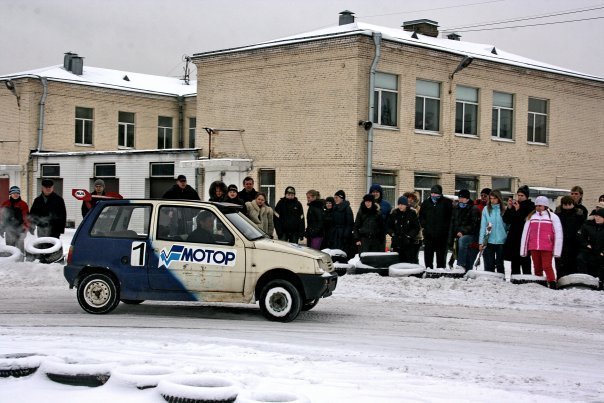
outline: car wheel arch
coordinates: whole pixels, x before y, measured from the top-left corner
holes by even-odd
[[[258,301],[263,290],[266,284],[273,280],[285,280],[291,283],[298,291],[303,300],[305,299],[305,294],[303,285],[298,275],[290,270],[284,269],[273,269],[264,273],[263,273],[257,281],[255,287],[255,300]]]
[[[104,274],[110,276],[114,282],[119,291],[121,287],[121,283],[117,276],[109,268],[105,267],[90,266],[86,266],[80,271],[75,282],[74,281],[74,286],[77,288],[80,282],[90,274]]]

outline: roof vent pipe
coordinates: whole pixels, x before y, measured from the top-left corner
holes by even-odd
[[[456,33],[451,33],[446,35],[446,37],[450,40],[460,41],[461,35],[460,35]]]
[[[83,73],[83,57],[80,57],[76,55],[76,56],[72,57],[71,62],[71,71],[73,74],[81,76]]]
[[[433,37],[438,37],[438,22],[432,20],[426,19],[419,19],[417,20],[405,21],[402,26],[405,31],[416,32],[423,35]]]
[[[354,23],[355,21],[354,13],[348,10],[346,10],[339,13],[339,25],[344,25]]]
[[[65,70],[70,71],[71,71],[71,62],[72,58],[77,56],[77,54],[69,51],[69,52],[64,53],[64,62],[63,66]]]

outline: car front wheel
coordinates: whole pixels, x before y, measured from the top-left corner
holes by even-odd
[[[117,287],[113,279],[108,275],[100,273],[95,273],[85,276],[79,284],[77,290],[77,296],[80,306],[87,312],[95,314],[103,314],[111,312],[120,303]]]
[[[286,280],[272,280],[263,288],[260,299],[260,307],[263,315],[269,320],[281,322],[289,322],[295,319],[300,312],[302,303],[300,294],[296,287]]]

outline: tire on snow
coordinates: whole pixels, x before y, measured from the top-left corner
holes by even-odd
[[[399,262],[399,256],[397,252],[363,252],[359,254],[359,258],[362,264],[373,267],[378,268],[387,268],[390,266]]]
[[[302,307],[302,301],[299,292],[296,287],[286,280],[276,279],[278,280],[272,280],[263,287],[259,301],[261,312],[269,320],[281,322],[289,322],[295,319],[298,315]]]
[[[7,262],[17,262],[22,260],[23,256],[21,251],[17,247],[6,245],[0,245],[0,263]]]
[[[569,288],[585,288],[597,290],[599,287],[599,279],[590,275],[582,273],[574,273],[562,277],[558,280],[557,285],[558,289]]]
[[[86,312],[97,314],[105,314],[110,312],[116,308],[120,301],[118,288],[112,277],[103,273],[93,273],[85,276],[79,283],[77,289],[77,298],[80,305]]]
[[[512,274],[510,278],[510,282],[514,284],[521,284],[536,283],[547,287],[547,279],[542,276],[538,276],[530,274],[525,275],[523,274]]]
[[[266,403],[270,402],[279,403],[310,403],[310,400],[306,396],[299,394],[288,392],[284,392],[265,390],[257,390],[253,391],[243,391],[239,394],[235,403]]]
[[[43,371],[50,380],[59,383],[74,386],[79,386],[96,387],[104,385],[109,379],[111,375],[111,369],[109,364],[77,364],[46,362],[41,367],[41,371]]]
[[[51,237],[42,237],[31,240],[25,243],[24,248],[27,253],[35,257],[42,263],[53,263],[62,259],[63,255],[62,243],[59,239]]]
[[[164,379],[159,382],[157,387],[158,391],[167,402],[172,403],[231,403],[235,401],[239,393],[239,387],[232,381],[222,377],[211,375],[184,375],[180,376],[175,376],[168,379]]]
[[[114,382],[136,387],[141,390],[156,387],[161,380],[166,377],[173,374],[174,370],[166,367],[145,365],[132,365],[130,366],[124,366],[113,369],[111,373],[111,382]]]
[[[7,354],[0,357],[0,378],[11,377],[15,377],[15,378],[27,376],[33,374],[40,366],[42,357],[36,354],[30,353],[23,353],[21,354]]]
[[[440,277],[459,278],[466,276],[466,271],[462,268],[438,268],[434,269],[430,268],[427,268],[424,273],[424,278],[436,278]]]
[[[410,276],[421,277],[425,271],[425,267],[418,264],[406,263],[399,263],[389,266],[389,277],[406,277]]]
[[[504,273],[486,271],[484,270],[469,270],[465,276],[468,279],[480,279],[493,280],[504,281],[505,277]]]

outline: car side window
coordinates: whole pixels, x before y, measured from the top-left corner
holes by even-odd
[[[150,223],[151,211],[152,207],[149,205],[139,205],[126,204],[122,205],[111,205],[105,206],[96,219],[89,234],[93,237],[116,238],[133,238],[142,239],[148,237]]]
[[[174,206],[160,206],[157,232],[157,238],[161,240],[174,241],[183,241],[195,243],[234,245],[234,236],[223,224],[219,218],[212,211],[205,209],[196,207]]]

